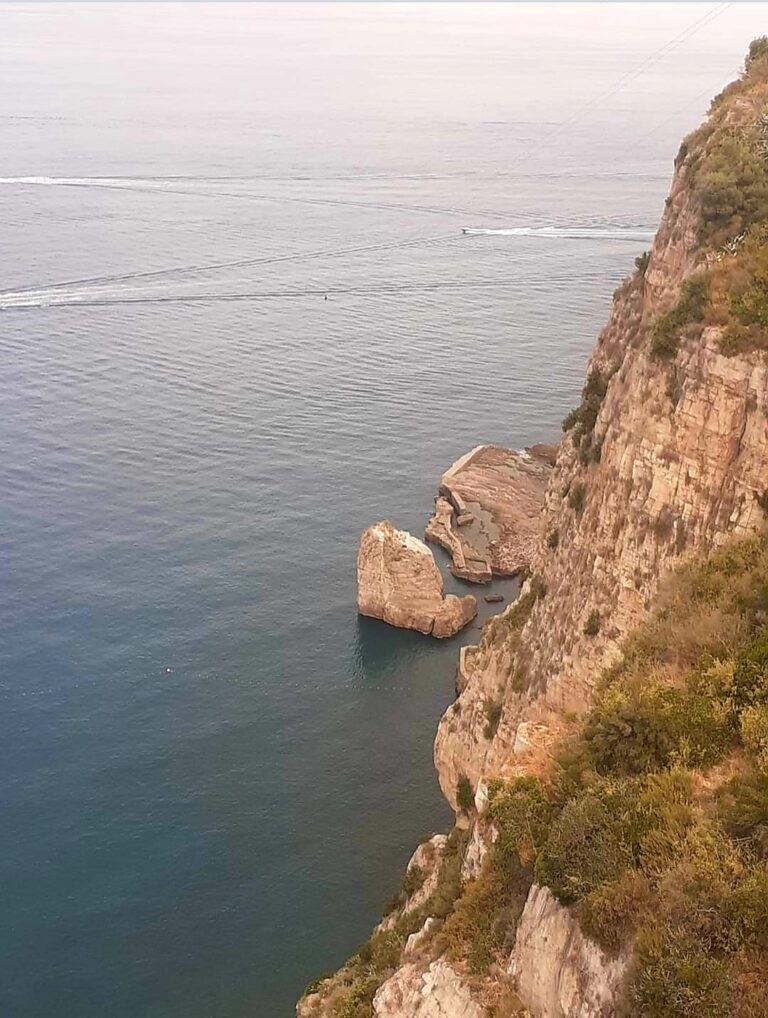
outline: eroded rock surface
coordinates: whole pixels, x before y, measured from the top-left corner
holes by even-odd
[[[417,964],[408,963],[403,966],[379,988],[373,1002],[373,1018],[485,1018],[487,1011],[475,998],[470,988],[460,974],[443,959],[439,959],[424,969]]]
[[[529,566],[538,531],[538,524],[551,469],[549,446],[534,447],[537,454],[521,453],[495,446],[478,446],[453,464],[442,478],[434,514],[427,525],[426,538],[444,547],[453,557],[452,573],[459,578],[479,583],[489,582],[493,575],[511,575]]]
[[[430,549],[421,541],[406,532],[396,530],[390,522],[384,521],[371,526],[362,536],[357,561],[358,609],[361,614],[382,620],[392,625],[411,629],[440,638],[453,636],[473,619],[477,612],[477,602],[473,596],[459,597],[445,594],[443,580]]]
[[[548,889],[534,885],[531,889],[518,926],[515,945],[509,966],[509,973],[515,979],[519,998],[533,1014],[553,1018],[614,1018],[627,968],[627,958],[611,958],[596,944],[583,935],[576,920],[567,909],[559,904]]]

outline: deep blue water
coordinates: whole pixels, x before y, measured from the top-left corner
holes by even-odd
[[[0,42],[0,273],[0,691],[2,695],[0,1014],[17,1017],[287,1018],[305,982],[343,960],[368,933],[417,840],[449,823],[430,764],[436,721],[452,697],[458,640],[441,643],[356,617],[354,574],[358,534],[380,517],[421,534],[443,469],[481,440],[514,446],[556,439],[561,418],[577,398],[589,350],[617,285],[658,220],[677,142],[736,68],[765,6],[745,5],[695,27],[715,6],[624,7],[127,5],[3,6]],[[531,235],[461,236],[461,227],[527,227]],[[616,83],[677,35],[681,41],[616,90]]]

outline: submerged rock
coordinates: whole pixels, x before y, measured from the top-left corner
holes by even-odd
[[[395,529],[389,521],[382,521],[372,526],[362,534],[357,561],[358,607],[360,614],[382,620],[392,625],[411,629],[440,638],[453,636],[473,619],[477,612],[477,601],[471,596],[445,595],[443,581],[431,551],[423,542],[406,532]]]
[[[478,583],[488,583],[494,575],[511,575],[528,566],[536,539],[551,468],[550,446],[535,446],[523,453],[494,446],[478,446],[453,464],[442,478],[434,513],[426,528],[426,538],[444,547],[452,556],[451,572],[459,578]]]

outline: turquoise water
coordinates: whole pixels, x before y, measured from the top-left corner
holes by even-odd
[[[420,534],[443,469],[480,440],[514,446],[556,439],[560,420],[578,396],[586,359],[615,289],[658,219],[678,139],[738,63],[757,12],[731,11],[683,41],[626,89],[570,116],[712,7],[689,4],[640,19],[637,8],[615,8],[596,22],[587,9],[489,7],[146,5],[4,6],[1,48],[7,86],[0,98],[0,396],[1,689],[0,796],[6,847],[1,855],[0,1010],[6,1016],[288,1017],[305,982],[351,954],[377,917],[416,841],[450,822],[430,764],[436,721],[452,697],[458,640],[440,643],[356,617],[354,571],[358,535],[380,517]],[[517,233],[461,235],[462,227]]]

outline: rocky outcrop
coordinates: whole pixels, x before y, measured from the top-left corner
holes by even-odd
[[[495,446],[478,446],[453,464],[442,478],[434,514],[427,527],[426,538],[444,547],[453,557],[452,574],[470,582],[484,583],[490,581],[493,575],[510,575],[528,567],[538,531],[538,523],[551,470],[546,446],[536,447],[536,454],[514,451]]]
[[[406,899],[400,909],[396,909],[384,918],[377,929],[386,931],[392,929],[402,917],[422,908],[430,899],[437,887],[441,862],[446,848],[448,837],[443,834],[438,834],[421,843],[414,852],[406,868],[406,885],[410,878],[417,877],[418,886]]]
[[[391,625],[411,629],[440,638],[453,636],[473,619],[477,612],[476,599],[470,596],[460,598],[453,595],[445,595],[442,577],[431,552],[424,543],[406,532],[396,530],[387,520],[373,525],[362,535],[357,562],[358,608],[360,614],[383,620]]]
[[[557,902],[548,889],[534,885],[531,889],[518,925],[515,944],[508,969],[515,982],[519,998],[534,1015],[550,1018],[614,1018],[627,971],[627,958],[610,958],[598,945],[583,936],[575,917]]]
[[[373,1001],[373,1018],[486,1018],[487,1009],[478,1002],[466,981],[443,959],[438,959],[425,969],[417,963],[406,963],[378,989]]]

